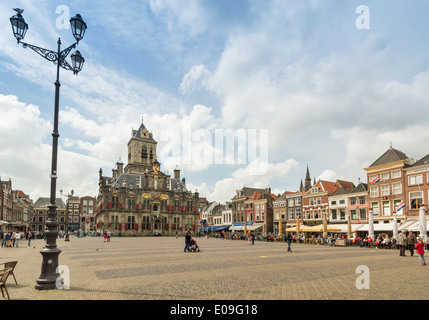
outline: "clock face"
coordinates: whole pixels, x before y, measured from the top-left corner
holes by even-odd
[[[149,135],[147,130],[146,129],[142,131],[141,132],[141,137],[146,138],[148,138]]]

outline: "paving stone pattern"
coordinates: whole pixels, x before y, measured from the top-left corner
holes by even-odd
[[[184,253],[184,238],[157,237],[153,238],[112,238],[110,243],[104,242],[102,238],[73,238],[68,242],[58,238],[57,244],[62,251],[59,258],[60,264],[68,267],[70,271],[70,290],[37,291],[34,287],[40,274],[42,257],[40,251],[44,245],[44,240],[33,240],[30,247],[22,240],[19,248],[0,248],[0,262],[18,260],[15,273],[19,285],[14,284],[13,278],[8,279],[7,285],[11,299],[46,300],[323,300],[382,300],[401,299],[424,300],[429,299],[429,266],[421,267],[417,256],[400,257],[397,250],[381,250],[351,247],[333,247],[314,245],[292,244],[292,252],[287,252],[287,246],[283,243],[256,242],[252,247],[246,241],[196,238],[202,252]],[[358,289],[355,282],[362,273],[356,273],[357,266],[368,266],[370,289]]]

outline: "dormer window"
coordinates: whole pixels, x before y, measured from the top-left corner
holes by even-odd
[[[312,193],[318,193],[319,192],[319,188],[318,187],[314,187],[312,191]]]

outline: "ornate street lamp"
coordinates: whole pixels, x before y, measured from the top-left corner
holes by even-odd
[[[61,38],[58,39],[58,48],[57,52],[42,48],[22,42],[28,29],[28,25],[22,16],[24,10],[15,8],[17,14],[10,18],[13,33],[19,45],[20,43],[25,48],[30,48],[47,60],[52,62],[57,65],[57,78],[55,84],[55,98],[54,121],[52,152],[51,182],[50,195],[50,201],[48,217],[45,223],[48,229],[46,232],[46,246],[40,251],[43,257],[41,274],[36,284],[35,288],[39,290],[48,290],[56,288],[56,281],[60,276],[57,270],[58,265],[58,257],[62,250],[57,248],[56,239],[58,235],[58,230],[56,196],[57,163],[58,143],[59,134],[58,129],[59,100],[60,86],[59,75],[60,67],[71,71],[76,75],[81,71],[85,60],[78,50],[71,55],[72,67],[65,59],[73,48],[83,39],[87,26],[79,14],[70,19],[71,29],[76,42],[61,52]]]

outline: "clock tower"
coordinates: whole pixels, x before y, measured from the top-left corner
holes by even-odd
[[[128,174],[142,174],[153,170],[154,164],[157,158],[156,152],[157,146],[157,141],[153,140],[153,135],[145,126],[143,122],[142,123],[138,130],[132,130],[131,137],[128,143],[128,163],[124,171]]]

